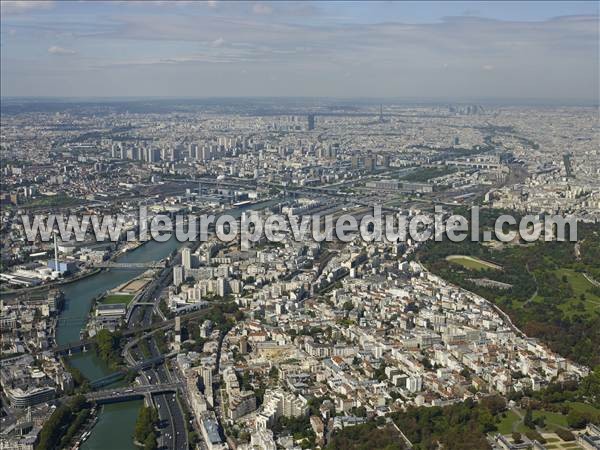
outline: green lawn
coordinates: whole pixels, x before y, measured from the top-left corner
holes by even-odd
[[[470,270],[484,270],[488,269],[501,270],[502,268],[497,265],[474,257],[462,255],[451,255],[447,257],[446,256],[446,260],[454,264],[460,265]]]
[[[81,200],[74,198],[70,197],[64,194],[58,194],[60,195],[48,196],[42,196],[30,201],[30,202],[21,206],[28,207],[41,207],[64,206],[76,204]]]
[[[544,429],[551,432],[557,427],[563,427],[568,428],[566,415],[554,412],[534,410],[533,412],[533,418],[535,419],[541,416],[545,416],[545,425]],[[512,430],[512,423],[519,420],[518,416],[510,410],[505,419],[504,419],[497,425],[500,433],[503,434],[509,434]],[[529,430],[522,421],[516,426],[516,431],[525,434],[525,432]],[[525,415],[525,410],[520,410],[521,414]]]
[[[530,430],[529,428],[525,426],[523,422],[520,422],[517,426],[515,430],[523,435],[525,435],[526,432]]]
[[[99,301],[103,304],[128,304],[133,300],[134,296],[129,294],[117,295],[119,294],[110,294],[112,295],[108,295]]]
[[[515,413],[510,410],[506,412],[506,417],[501,420],[497,425],[499,433],[503,435],[510,435],[512,432],[512,427],[513,423],[519,421],[519,416]]]
[[[573,292],[573,296],[567,301],[558,306],[565,315],[569,317],[577,313],[586,313],[586,315],[591,315],[595,312],[600,312],[600,298],[591,292],[593,286],[582,274],[571,269],[561,268],[553,271],[554,275],[561,280],[565,277]],[[534,297],[533,301],[543,303],[545,299],[539,295]],[[581,300],[581,294],[585,295],[585,299]]]
[[[558,269],[556,275],[560,277],[566,276],[569,283],[574,292],[576,299],[579,299],[582,294],[585,295],[584,303],[586,311],[590,312],[593,311],[600,311],[600,298],[592,293],[591,290],[594,286],[582,275],[584,274],[568,269]]]
[[[537,411],[533,411],[533,415],[534,419],[535,419],[541,416],[545,416],[545,428],[550,429],[554,427],[554,426],[567,427],[567,423],[566,416],[559,413],[550,412],[546,411],[539,411],[535,410]]]
[[[586,412],[596,414],[600,414],[600,409],[599,409],[595,407],[590,404],[588,404],[581,402],[568,402],[568,406],[576,411],[581,412]]]

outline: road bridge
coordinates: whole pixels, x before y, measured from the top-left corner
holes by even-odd
[[[164,268],[166,264],[162,261],[140,262],[123,263],[111,261],[105,261],[98,263],[94,263],[93,267],[98,268],[125,269],[139,269],[152,268],[150,269],[159,268]]]
[[[103,377],[93,380],[90,384],[91,387],[95,389],[109,385],[123,378],[129,371],[136,372],[146,369],[164,362],[166,356],[160,355],[156,357],[150,358],[139,363],[122,370],[113,373]]]
[[[49,349],[58,355],[68,355],[89,349],[91,346],[95,345],[95,340],[93,339],[86,339],[76,342],[56,346],[51,349]],[[169,328],[175,325],[175,319],[169,319],[169,320],[158,322],[151,325],[132,328],[121,331],[121,336],[125,338],[136,334],[154,330],[161,328]],[[190,319],[206,314],[211,308],[211,304],[209,302],[208,307],[201,310],[192,311],[188,313],[179,315],[182,323]]]
[[[138,398],[142,398],[148,395],[170,392],[175,392],[181,388],[181,383],[163,383],[161,384],[157,384],[129,387],[117,388],[91,392],[85,394],[87,400],[99,403],[109,403],[127,401]]]
[[[56,346],[52,350],[55,354],[64,355],[70,355],[77,352],[84,351],[95,345],[95,339],[91,338],[72,343]],[[152,325],[128,329],[121,332],[121,336],[125,338],[132,336],[138,333],[142,333],[160,328],[168,328],[174,325],[174,319],[156,323]],[[187,315],[186,320],[191,315]],[[184,320],[183,315],[181,320]]]

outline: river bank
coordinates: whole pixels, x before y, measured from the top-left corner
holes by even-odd
[[[80,341],[80,332],[85,328],[94,298],[139,276],[148,269],[122,269],[100,270],[93,276],[89,276],[63,286],[64,303],[56,333],[56,341],[59,346]],[[99,413],[99,420],[81,449],[89,450],[111,448],[135,450],[133,442],[133,432],[138,412],[143,402],[139,401],[105,405]],[[144,263],[161,260],[180,248],[184,244],[173,237],[166,242],[148,241],[133,250],[121,254],[115,261],[122,263]],[[76,354],[69,358],[69,364],[76,368],[90,381],[110,374],[112,370],[92,351]],[[237,216],[250,207],[241,207],[227,211],[227,213]],[[280,200],[270,200],[259,203],[259,208],[269,207]],[[250,205],[256,209],[258,205]]]
[[[18,289],[4,290],[0,291],[0,297],[5,296],[11,296],[24,294],[34,292],[41,292],[45,290],[49,290],[53,289],[60,288],[60,286],[67,285],[95,275],[105,269],[101,268],[95,268],[81,273],[67,279],[62,280],[42,285],[36,286],[29,288]]]

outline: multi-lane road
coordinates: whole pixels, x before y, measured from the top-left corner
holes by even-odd
[[[159,448],[172,450],[187,450],[188,446],[187,439],[187,432],[185,420],[182,409],[178,401],[175,393],[169,392],[157,393],[152,395],[153,400],[157,408],[160,422]],[[140,373],[140,377],[144,384],[151,385],[171,385],[171,376],[165,365],[162,364],[155,367],[151,367],[144,370]],[[160,352],[153,338],[149,336],[147,343],[152,357],[160,356]],[[143,360],[144,358],[139,347],[133,347],[130,352],[133,359],[137,361]]]
[[[157,408],[161,425],[160,428],[159,447],[171,450],[188,450],[186,423],[182,408],[175,393],[156,393],[152,397]],[[157,307],[161,291],[168,282],[171,271],[171,265],[161,271],[160,275],[147,287],[145,292],[141,297],[145,303],[153,303],[155,307],[144,305],[137,306],[129,318],[128,328],[147,327],[152,324],[153,312]],[[146,384],[169,384],[171,380],[171,375],[165,364],[161,364],[154,367],[147,368],[140,373],[141,380]],[[159,357],[161,353],[153,336],[148,336],[146,339],[152,358]],[[145,359],[138,346],[134,346],[129,352],[130,360],[138,362]],[[170,264],[180,259],[179,253]]]
[[[156,403],[162,408],[166,408],[163,412],[170,417],[171,432],[168,436],[172,446],[167,447],[177,450],[187,450],[188,446],[187,439],[187,430],[185,420],[181,406],[177,401],[176,394],[158,394],[154,396]],[[159,384],[171,383],[171,375],[164,364],[150,370],[153,374],[153,382]],[[154,339],[150,337],[148,344],[153,357],[161,355]]]

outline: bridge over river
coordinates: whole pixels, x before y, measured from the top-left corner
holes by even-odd
[[[99,403],[111,403],[127,401],[142,398],[149,395],[170,392],[175,392],[181,387],[181,383],[165,383],[161,384],[155,384],[131,387],[116,388],[90,392],[85,395],[87,400]]]
[[[170,357],[172,355],[170,354],[166,356],[162,355],[152,358],[143,361],[137,364],[112,373],[108,375],[94,380],[90,382],[90,386],[95,389],[109,385],[118,381],[125,377],[128,372],[137,372],[163,363],[166,357]]]
[[[75,342],[55,346],[49,349],[51,351],[55,354],[64,356],[69,355],[83,351],[86,351],[90,348],[95,345],[95,341],[94,337],[89,339],[85,339]],[[169,328],[174,326],[175,322],[175,318],[160,322],[156,322],[148,326],[143,326],[127,329],[120,331],[121,337],[125,338],[130,337],[139,333],[140,334],[161,328]],[[222,303],[219,300],[201,305],[205,308],[199,310],[195,310],[179,315],[182,324],[186,323],[188,320],[201,317],[211,311],[214,304]]]
[[[104,262],[94,263],[92,267],[99,268],[124,269],[156,269],[165,267],[165,261],[136,262],[125,262],[103,261]]]

